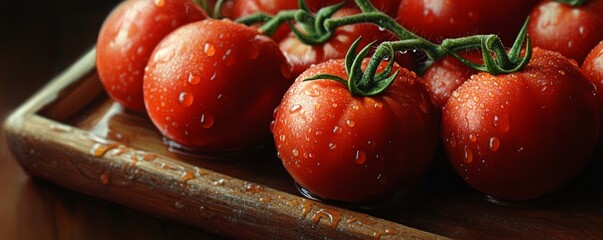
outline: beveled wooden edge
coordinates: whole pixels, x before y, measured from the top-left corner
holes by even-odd
[[[443,237],[357,212],[331,206],[218,173],[149,152],[141,151],[97,136],[91,133],[39,115],[38,111],[57,100],[58,92],[83,78],[87,74],[94,71],[95,54],[93,49],[65,72],[56,78],[13,113],[4,123],[8,144],[21,165],[30,175],[37,176],[62,186],[127,206],[164,218],[195,226],[217,234],[238,238],[271,239],[325,238],[332,239],[439,239]]]

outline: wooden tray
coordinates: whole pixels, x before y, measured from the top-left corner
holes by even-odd
[[[380,239],[489,238],[561,238],[603,238],[603,167],[596,161],[580,178],[556,193],[536,201],[520,203],[494,203],[468,187],[445,168],[435,168],[419,191],[390,206],[361,212],[334,204],[317,202],[301,197],[271,146],[239,154],[192,156],[171,151],[163,142],[160,134],[146,116],[125,111],[106,96],[95,72],[95,53],[93,49],[70,68],[51,82],[10,116],[4,126],[11,149],[23,168],[31,175],[42,178],[62,186],[140,210],[156,216],[199,227],[213,233],[236,238],[271,239],[353,239]]]

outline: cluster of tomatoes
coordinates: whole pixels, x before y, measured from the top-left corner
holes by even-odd
[[[450,57],[436,58],[420,77],[412,70],[423,65],[410,54],[397,54],[391,70],[394,80],[377,94],[352,95],[357,86],[344,83],[350,75],[350,61],[343,60],[351,45],[361,35],[360,48],[370,44],[396,40],[395,35],[372,23],[351,24],[337,28],[328,40],[311,46],[290,29],[301,26],[282,24],[272,36],[267,36],[255,26],[249,27],[230,20],[261,12],[271,15],[298,8],[298,2],[289,0],[259,1],[225,0],[216,11],[206,11],[216,3],[208,0],[199,5],[191,0],[127,0],[118,6],[107,18],[99,34],[97,45],[97,70],[108,94],[127,109],[147,113],[160,132],[175,145],[192,151],[225,152],[248,149],[272,139],[284,166],[298,184],[320,198],[353,203],[376,201],[410,189],[420,183],[430,168],[438,151],[443,151],[461,177],[480,192],[502,199],[521,200],[542,196],[571,181],[587,164],[597,144],[600,124],[599,109],[603,104],[603,96],[598,101],[595,87],[603,87],[603,43],[587,57],[599,41],[603,40],[603,1],[591,0],[580,6],[571,6],[553,1],[510,0],[502,4],[476,0],[371,0],[372,4],[407,29],[436,44],[444,39],[476,34],[497,33],[505,44],[512,43],[527,16],[531,16],[528,32],[534,47],[529,64],[515,73],[496,75],[477,71]],[[347,2],[332,15],[334,19],[353,16],[362,12],[355,4],[360,1]],[[324,1],[304,0],[304,9],[314,12],[339,0]],[[481,52],[463,52],[462,57],[476,62],[483,61]],[[345,80],[319,79],[326,74]],[[226,17],[221,20],[210,18],[207,13]],[[361,88],[374,83],[370,81],[358,83]],[[389,67],[384,61],[377,72]]]

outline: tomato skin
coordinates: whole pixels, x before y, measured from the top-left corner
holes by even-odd
[[[178,27],[191,22],[201,20],[206,18],[204,11],[190,0],[165,0],[161,1],[143,0],[129,0],[123,2],[115,8],[105,21],[99,33],[96,49],[97,70],[101,81],[110,96],[126,108],[141,112],[145,112],[142,89],[144,70],[150,55],[155,47],[163,37]]]
[[[553,1],[544,1],[537,5],[530,15],[530,22],[528,28],[528,34],[530,35],[533,45],[558,52],[581,63],[589,52],[603,37],[603,1],[599,0],[589,0],[585,5],[578,7],[574,7]]]
[[[183,26],[170,34],[158,45],[149,61],[144,81],[144,97],[149,116],[153,122],[164,136],[189,149],[211,152],[232,151],[258,145],[271,136],[269,129],[273,111],[292,82],[290,75],[290,67],[281,51],[273,40],[259,33],[255,29],[226,20],[217,20],[209,19]]]
[[[400,4],[400,0],[371,0],[370,2],[378,9],[383,12],[393,17],[394,17]],[[334,5],[342,2],[342,0],[305,0],[305,2],[311,12],[316,12],[322,8],[328,6]],[[348,0],[344,7],[350,7],[355,8],[357,7],[356,3],[352,0]]]
[[[591,158],[599,132],[599,115],[593,87],[579,71],[577,66],[557,52],[534,48],[531,61],[524,69],[516,73],[494,76],[484,73],[474,75],[456,90],[445,106],[442,115],[442,135],[448,156],[453,166],[461,177],[474,188],[492,197],[507,200],[525,200],[540,197],[557,189],[570,181],[579,174]]]
[[[343,59],[327,61],[309,69],[300,75],[288,91],[276,111],[272,129],[277,151],[285,167],[296,182],[309,191],[325,199],[356,203],[382,199],[409,188],[420,181],[432,162],[439,139],[438,134],[438,114],[424,85],[420,84],[415,74],[396,65],[395,70],[400,69],[399,76],[383,94],[373,97],[353,97],[343,84],[330,80],[301,81],[306,78],[323,73],[346,77]]]
[[[494,4],[490,1],[476,0],[403,0],[400,5],[396,19],[401,25],[414,32],[432,41],[439,42],[446,38],[460,37],[477,34],[499,34],[504,43],[508,44],[512,44],[522,25],[537,0],[509,0],[504,2],[504,4]]]
[[[425,83],[435,99],[438,107],[442,108],[446,103],[454,91],[472,75],[478,72],[478,71],[465,65],[452,56],[446,56],[446,57],[439,59],[427,68],[421,79]],[[481,52],[477,51],[459,53],[462,57],[475,63],[483,63]]]
[[[337,28],[330,39],[325,43],[317,45],[307,45],[303,43],[292,33],[291,33],[279,43],[279,47],[285,54],[293,67],[294,76],[297,76],[314,64],[320,63],[330,59],[335,59],[344,58],[349,48],[358,37],[363,36],[358,48],[361,49],[372,41],[376,40],[380,42],[391,39],[390,33],[385,31],[381,31],[376,25],[367,23],[350,25]],[[333,19],[356,14],[361,10],[350,8],[342,8],[333,15]]]
[[[585,77],[596,87],[597,91],[597,96],[599,108],[599,112],[603,115],[603,92],[601,92],[603,89],[603,40],[595,46],[587,56],[581,67],[581,70]],[[603,126],[603,117],[601,117],[601,126]],[[603,141],[600,140],[601,144],[603,144]]]

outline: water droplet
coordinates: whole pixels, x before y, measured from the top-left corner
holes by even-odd
[[[217,186],[222,186],[224,185],[226,180],[222,178],[216,181],[212,182],[212,185]]]
[[[508,132],[510,127],[509,124],[508,120],[505,118],[501,118],[497,116],[494,116],[493,123],[495,127],[503,133],[504,133]]]
[[[214,72],[210,78],[209,80],[211,81],[215,80],[217,76],[217,72]]]
[[[191,73],[189,73],[189,76],[187,80],[189,84],[194,85],[198,85],[200,82],[200,78],[196,77]]]
[[[174,204],[174,208],[178,210],[181,210],[185,208],[186,207],[185,204],[179,201],[176,201]]]
[[[352,120],[348,119],[347,121],[346,119],[346,124],[348,127],[352,127],[351,128],[355,126],[355,122]]]
[[[192,105],[194,99],[193,95],[187,92],[181,92],[178,100],[181,106],[184,107],[188,107]]]
[[[210,128],[212,127],[214,123],[214,119],[213,115],[207,112],[205,112],[201,115],[200,120],[201,126],[204,128]]]
[[[286,135],[282,134],[279,136],[280,141],[283,142],[286,140]]]
[[[110,150],[118,146],[118,144],[116,143],[105,144],[95,143],[91,149],[90,150],[90,154],[91,154],[95,157],[101,157],[105,154]]]
[[[374,108],[378,109],[382,109],[383,107],[383,103],[379,102],[375,102],[374,104]]]
[[[366,161],[366,155],[363,151],[359,150],[357,150],[355,156],[355,162],[358,164],[364,164]]]
[[[564,70],[560,70],[558,71],[560,75],[564,76],[566,74]]]
[[[245,182],[244,183],[244,187],[245,191],[253,193],[257,193],[262,191],[265,189],[261,186],[253,183]]]
[[[205,43],[204,48],[204,53],[208,56],[210,57],[215,55],[216,54],[216,50],[214,46],[215,45],[213,45],[209,43]]]
[[[335,125],[332,132],[336,134],[341,134],[343,130],[340,126],[336,125]]]
[[[301,111],[302,106],[298,104],[293,105],[290,109],[290,113],[294,113],[299,111],[300,109]]]
[[[304,94],[311,97],[316,97],[320,96],[320,92],[316,89],[308,89],[304,91]]]
[[[299,151],[298,150],[294,148],[292,151],[292,155],[295,157],[297,157],[299,155]]]
[[[181,179],[182,183],[186,183],[185,184],[190,180],[194,179],[195,177],[194,173],[188,171],[184,171],[182,174]]]
[[[260,53],[260,48],[258,44],[254,42],[252,42],[249,47],[249,48],[248,52],[247,57],[251,60],[257,59]]]
[[[260,198],[260,201],[266,203],[270,202],[271,200],[271,198],[269,197],[264,197]]]
[[[336,144],[332,142],[331,141],[328,145],[329,149],[331,149],[331,150],[336,148]]]
[[[107,185],[109,183],[110,179],[110,175],[107,173],[102,173],[99,178],[101,184],[103,185]]]
[[[163,7],[165,4],[165,0],[154,0],[154,4],[158,7]]]
[[[465,163],[471,163],[473,160],[473,153],[469,147],[467,146],[465,146],[464,151],[464,155]]]
[[[378,174],[377,178],[376,179],[378,183],[384,185],[382,184],[387,184],[388,180],[387,182],[387,178],[386,176],[382,174]]]
[[[498,151],[500,147],[500,140],[496,137],[491,137],[489,143],[489,149],[494,152]]]
[[[144,155],[143,155],[142,159],[145,161],[152,161],[156,159],[157,159],[157,155],[151,154],[146,154]]]
[[[568,41],[567,45],[569,49],[570,47],[570,50],[573,46],[573,41],[569,40],[571,41]]]
[[[292,76],[292,70],[290,65],[286,63],[285,63],[281,65],[280,69],[281,73],[286,79],[290,79]]]
[[[477,141],[477,137],[474,133],[470,133],[469,136],[470,143],[471,142],[475,142]]]

